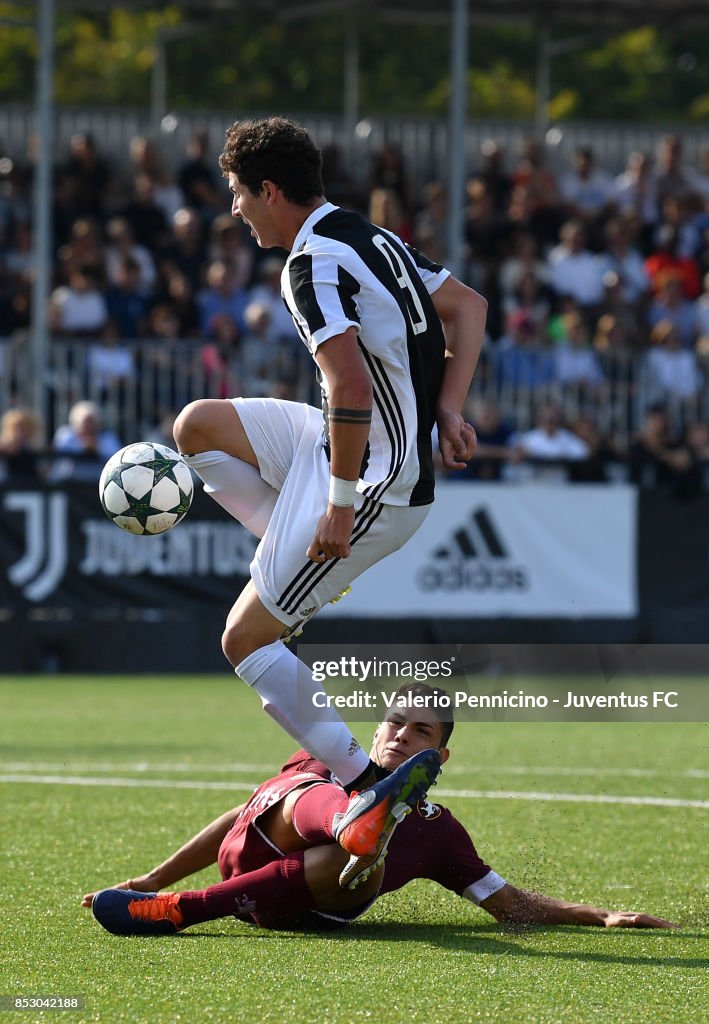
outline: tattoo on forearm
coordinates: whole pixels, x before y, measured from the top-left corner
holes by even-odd
[[[354,424],[360,425],[370,423],[372,418],[372,410],[368,409],[364,410],[350,409],[340,407],[330,408],[328,416],[331,422]]]

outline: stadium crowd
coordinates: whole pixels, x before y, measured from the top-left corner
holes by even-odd
[[[687,496],[709,491],[709,427],[704,419],[709,361],[709,148],[696,167],[684,162],[680,136],[666,135],[653,154],[633,152],[618,174],[597,165],[590,147],[577,147],[565,172],[556,175],[546,163],[544,148],[531,138],[510,160],[494,140],[486,140],[466,184],[466,280],[489,300],[488,335],[471,399],[470,415],[478,430],[480,454],[462,477],[494,480],[556,475],[573,480],[631,479],[646,488],[661,488]],[[242,223],[230,217],[230,197],[204,133],[193,136],[179,166],[167,168],[153,140],[135,136],[128,154],[106,154],[89,134],[79,133],[54,169],[53,205],[54,273],[49,312],[52,337],[83,349],[83,385],[69,395],[70,421],[40,424],[7,385],[7,407],[0,409],[0,478],[39,472],[38,448],[45,428],[64,457],[45,471],[56,478],[88,475],[91,458],[69,458],[83,452],[102,460],[101,436],[115,446],[137,438],[101,432],[101,395],[121,403],[131,393],[141,424],[148,424],[155,439],[171,443],[171,423],[179,408],[194,397],[238,394],[303,398],[302,381],[312,379],[309,358],[280,297],[279,276],[286,254],[258,249]],[[444,184],[432,181],[416,196],[402,152],[388,144],[374,156],[366,184],[351,177],[334,145],[323,150],[326,194],[334,203],[358,209],[437,261],[446,262],[447,198]],[[5,157],[0,160],[0,378],[7,346],[26,346],[30,323],[32,267],[31,168]]]

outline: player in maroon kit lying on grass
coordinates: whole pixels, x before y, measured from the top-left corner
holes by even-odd
[[[641,913],[613,911],[562,901],[514,888],[482,861],[465,829],[448,810],[421,797],[389,837],[387,864],[379,863],[354,889],[342,888],[338,879],[349,854],[335,841],[341,817],[347,810],[349,798],[324,765],[301,749],[286,764],[278,775],[259,786],[246,804],[226,812],[151,872],[113,888],[85,895],[82,902],[108,931],[118,934],[172,934],[195,924],[228,916],[274,929],[323,928],[346,924],[365,912],[378,896],[398,889],[415,878],[427,878],[478,904],[499,921],[529,924],[570,924],[606,927],[677,927],[668,921]],[[392,711],[376,730],[370,756],[375,763],[392,772],[418,755],[426,757],[432,748],[438,751],[442,765],[450,758],[447,743],[454,724],[436,716],[449,714],[448,710]],[[216,862],[224,881],[203,890],[157,893],[164,888]],[[401,687],[397,693],[421,695],[442,692],[414,682]]]

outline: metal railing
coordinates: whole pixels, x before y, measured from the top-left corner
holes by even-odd
[[[52,339],[43,381],[44,407],[38,411],[48,440],[57,426],[66,422],[71,406],[80,399],[90,399],[100,406],[105,426],[115,431],[126,443],[154,435],[160,424],[192,400],[205,397],[222,398],[235,395],[271,395],[319,405],[319,392],[312,363],[303,345],[289,341],[271,346],[257,371],[240,357],[238,349],[228,355],[197,341],[142,340],[133,342],[107,343],[100,340]],[[667,406],[671,430],[677,434],[696,421],[709,422],[709,356],[698,361],[704,384],[693,396],[683,398],[664,391],[648,371],[645,355],[617,352],[603,360],[604,380],[599,384],[562,384],[553,380],[535,387],[511,385],[496,372],[495,354],[485,351],[469,398],[493,400],[500,408],[503,418],[520,431],[534,426],[541,405],[556,403],[570,425],[582,414],[591,416],[600,434],[614,442],[621,452],[626,450],[649,405],[663,401]],[[30,351],[25,338],[0,341],[0,413],[12,406],[31,406],[34,389]]]
[[[323,146],[337,144],[347,158],[347,170],[359,184],[367,181],[371,157],[385,142],[399,145],[416,188],[430,180],[447,181],[450,151],[446,117],[382,116],[363,116],[354,137],[349,136],[343,116],[292,112]],[[594,121],[555,124],[547,139],[546,157],[555,173],[567,169],[572,151],[579,144],[592,146],[597,164],[614,174],[623,170],[628,154],[637,149],[653,153],[661,136],[670,131],[682,136],[684,161],[698,167],[702,148],[706,145],[706,128],[701,125],[673,125]],[[77,132],[91,132],[100,148],[118,168],[128,167],[130,140],[137,135],[155,136],[149,108],[112,109],[60,106],[56,109],[55,150],[58,160],[67,154],[70,138]],[[222,146],[226,127],[243,112],[237,110],[226,112],[204,111],[177,111],[164,121],[166,127],[156,139],[164,160],[174,168],[184,159],[188,140],[196,131],[207,131],[214,161]],[[536,134],[532,121],[467,119],[464,144],[468,172],[481,165],[480,145],[487,138],[495,139],[507,153],[510,167],[516,160],[524,140]],[[26,159],[27,145],[34,131],[34,108],[21,104],[0,104],[0,138],[7,153],[20,160]]]

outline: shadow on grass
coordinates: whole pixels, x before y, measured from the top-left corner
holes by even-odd
[[[504,929],[497,925],[468,926],[462,925],[429,925],[413,923],[373,923],[343,928],[305,931],[271,931],[247,925],[234,930],[214,932],[186,931],[179,936],[180,940],[191,939],[226,939],[239,941],[311,939],[344,942],[360,941],[405,942],[420,942],[443,949],[474,954],[503,955],[534,959],[660,967],[709,968],[709,959],[678,956],[655,956],[532,948],[524,940],[530,936],[568,934],[583,938],[583,930],[573,926],[532,926],[515,929]],[[642,930],[642,938],[660,942],[670,936],[666,930]],[[592,937],[612,938],[620,929],[605,931],[593,929]],[[706,934],[694,932],[671,933],[681,938],[706,938]]]

